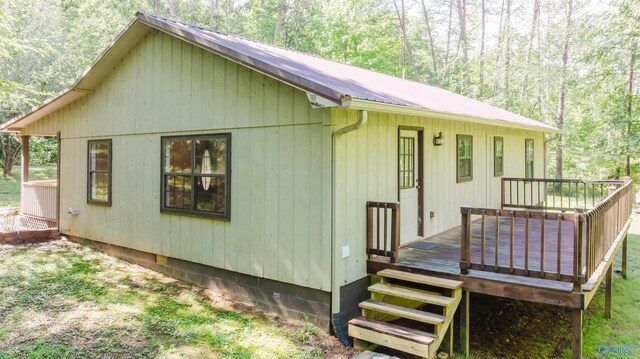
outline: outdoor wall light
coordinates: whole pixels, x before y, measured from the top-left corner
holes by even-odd
[[[444,143],[444,136],[442,132],[439,132],[439,134],[433,138],[433,145],[436,146],[442,146]]]

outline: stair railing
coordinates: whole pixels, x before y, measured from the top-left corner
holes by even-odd
[[[400,202],[378,202],[370,201],[366,203],[367,213],[367,254],[370,259],[374,255],[388,257],[392,263],[396,262],[398,258],[400,237]]]

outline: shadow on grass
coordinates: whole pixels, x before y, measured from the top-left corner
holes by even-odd
[[[0,253],[0,349],[0,358],[44,358],[61,357],[70,358],[101,357],[150,357],[175,354],[179,356],[248,358],[253,357],[320,357],[322,353],[307,355],[299,350],[295,341],[282,331],[264,320],[216,307],[195,288],[174,280],[160,281],[154,275],[135,271],[128,273],[116,259],[84,249],[54,252],[37,250],[32,247],[23,247],[9,252]]]

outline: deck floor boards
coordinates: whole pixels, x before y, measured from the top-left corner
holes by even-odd
[[[460,244],[461,230],[459,226],[427,238],[418,240],[430,243],[436,243],[436,247],[426,250],[412,248],[404,246],[400,248],[399,258],[396,264],[401,267],[407,267],[454,276],[460,276]],[[567,291],[571,290],[573,284],[560,281],[511,275],[477,270],[471,270],[468,276],[479,279],[488,279]],[[545,227],[545,234],[544,267],[546,273],[557,273],[557,259],[558,221],[554,220],[546,220]],[[562,221],[561,252],[561,274],[573,275],[573,255],[574,221]],[[530,220],[530,228],[528,262],[528,269],[534,271],[540,271],[541,241],[541,220]],[[525,269],[525,218],[514,218],[514,268]],[[509,267],[510,241],[510,218],[500,218],[499,251],[499,266]],[[495,261],[495,239],[496,222],[495,217],[486,217],[485,265],[493,265]],[[480,264],[481,260],[481,220],[476,220],[472,224],[471,262]],[[386,261],[386,258],[374,257],[373,260]]]

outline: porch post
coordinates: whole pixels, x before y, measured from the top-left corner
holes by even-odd
[[[612,276],[613,270],[613,262],[609,267],[606,272],[606,276],[605,281],[606,279],[605,296],[605,311],[604,318],[611,318],[612,304],[612,288],[613,274]]]
[[[623,240],[622,249],[622,268],[621,270],[622,276],[625,280],[627,277],[627,262],[628,242],[628,236],[626,233]]]
[[[20,136],[22,148],[21,149],[21,179],[22,183],[29,182],[29,144],[30,136],[24,135],[25,136]]]
[[[460,345],[459,350],[461,354],[465,357],[469,357],[469,350],[470,328],[470,293],[466,290],[462,290],[462,297],[461,301],[459,305],[460,315],[459,319],[460,321]]]
[[[583,321],[584,311],[581,309],[573,309],[572,312],[572,332],[573,336],[572,341],[572,357],[575,359],[582,359],[582,338]]]

